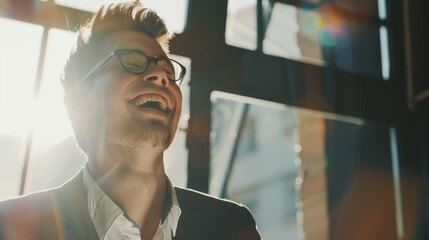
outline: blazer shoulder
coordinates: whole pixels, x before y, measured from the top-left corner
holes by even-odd
[[[260,238],[255,221],[248,208],[242,204],[233,201],[212,196],[195,190],[176,187],[176,192],[182,213],[179,222],[180,236],[183,232],[188,233],[192,232],[193,236],[204,236],[204,238],[195,237],[197,239],[242,239],[251,240]],[[209,236],[213,238],[206,238]]]
[[[83,195],[83,186],[81,178],[82,178],[81,173],[78,173],[77,175],[63,185],[53,188],[31,193],[29,194],[3,200],[0,200],[0,216],[7,213],[11,214],[14,213],[18,213],[22,211],[35,211],[40,212],[48,208],[52,208],[52,205],[55,201],[55,204],[61,204],[65,201],[59,201],[70,198],[78,194]]]
[[[45,205],[47,205],[57,190],[59,188],[54,188],[52,189],[46,190],[32,193],[27,195],[20,196],[0,201],[0,214],[3,214],[7,212],[17,212],[31,209],[32,208],[39,209]]]
[[[43,239],[43,236],[49,236],[51,226],[55,222],[54,213],[55,211],[52,205],[53,198],[55,194],[56,189],[50,189],[50,190],[38,192],[27,195],[9,199],[0,202],[0,239],[15,239],[15,237],[21,239]],[[42,228],[44,232],[40,231]]]
[[[98,239],[98,236],[90,218],[87,206],[86,192],[83,185],[82,174],[82,170],[70,180],[61,186],[51,189],[7,200],[0,202],[0,239]]]
[[[226,199],[219,198],[211,195],[194,190],[181,188],[176,188],[176,192],[178,197],[180,207],[182,210],[182,212],[199,213],[195,215],[201,216],[205,216],[209,217],[214,221],[225,222],[229,222],[232,224],[237,224],[239,223],[244,224],[255,225],[255,222],[249,210],[245,205]]]
[[[216,197],[196,190],[190,189],[185,188],[175,187],[179,202],[180,206],[193,208],[200,208],[204,207],[208,209],[212,209],[212,208],[217,210],[222,209],[234,211],[249,211],[245,205],[226,199]]]

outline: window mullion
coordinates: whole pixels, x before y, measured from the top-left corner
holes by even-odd
[[[37,73],[34,86],[33,97],[33,101],[37,99],[39,95],[42,79],[42,75],[44,66],[48,36],[49,31],[44,27],[43,31],[40,51],[39,56],[39,61],[37,69]],[[23,166],[21,176],[21,181],[20,186],[19,195],[24,195],[27,181],[29,162],[31,156],[31,152],[33,139],[33,130],[30,126],[26,140],[25,150],[23,162]]]

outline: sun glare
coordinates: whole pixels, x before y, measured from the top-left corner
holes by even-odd
[[[8,33],[0,35],[0,66],[1,70],[0,93],[0,135],[23,136],[28,132],[31,109],[30,108],[34,90],[34,85],[37,69],[41,40],[43,29],[41,26],[0,18],[0,28],[2,33]]]
[[[26,137],[30,128],[32,108],[32,102],[40,48],[43,29],[41,26],[0,18],[0,61],[0,72],[1,76],[0,87],[0,190],[0,199],[15,196],[18,194],[22,161],[21,157]]]
[[[43,152],[53,147],[57,144],[64,140],[72,134],[71,128],[63,103],[63,92],[59,78],[69,53],[76,39],[76,34],[57,29],[50,29],[49,32],[45,60],[39,97],[35,101],[35,105],[36,113],[33,126],[34,130],[34,134],[36,138],[38,146],[37,150]]]
[[[72,138],[72,129],[63,102],[63,92],[59,78],[72,47],[76,40],[77,34],[57,29],[45,29],[41,26],[18,21],[0,18],[0,72],[1,76],[0,87],[0,155],[0,199],[12,197],[18,195],[24,161],[24,156],[29,156],[28,163],[29,163],[24,192],[29,192],[55,186],[65,181],[81,168],[85,158],[78,150]],[[186,167],[187,151],[178,151],[173,149],[185,149],[184,145],[185,133],[181,133],[175,145],[170,147],[171,158],[175,160],[173,164],[168,164],[173,172],[171,180],[181,187],[186,185]],[[183,86],[184,95],[184,105],[189,106],[187,97],[189,88],[186,81]],[[48,31],[46,49],[42,49],[42,42],[44,31]],[[180,59],[190,70],[190,59]],[[43,66],[41,78],[37,77],[38,69]],[[185,106],[183,110],[184,115],[189,116],[189,110]],[[185,121],[181,121],[181,127],[186,128]],[[179,166],[184,171],[175,171]],[[46,172],[53,173],[46,177]],[[185,80],[189,82],[189,74]],[[40,85],[35,84],[40,80]],[[184,11],[178,11],[185,15]],[[39,63],[42,59],[43,65]],[[42,50],[44,55],[40,55]]]
[[[0,186],[0,198],[16,196],[18,192],[24,155],[27,145],[27,136],[32,133],[32,148],[31,157],[35,158],[44,154],[71,135],[71,128],[62,103],[62,97],[63,93],[60,85],[59,76],[75,37],[72,33],[54,29],[49,30],[48,40],[40,91],[39,94],[35,94],[35,85],[39,63],[42,37],[44,30],[42,26],[8,19],[0,18],[0,31],[5,34],[0,34],[0,71],[1,75],[0,88]]]

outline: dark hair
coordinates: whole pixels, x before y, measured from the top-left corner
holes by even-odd
[[[77,41],[75,46],[71,52],[64,69],[61,79],[62,84],[65,91],[75,86],[80,80],[99,59],[97,54],[98,48],[98,43],[108,35],[118,31],[127,30],[134,30],[144,33],[153,38],[159,43],[165,52],[168,52],[169,46],[169,41],[174,35],[169,31],[164,22],[155,11],[143,7],[142,3],[135,1],[133,2],[127,2],[105,5],[97,12],[84,24],[79,28],[78,33]]]

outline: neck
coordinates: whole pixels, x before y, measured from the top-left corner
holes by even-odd
[[[133,219],[140,227],[141,232],[152,232],[157,229],[166,206],[167,178],[164,171],[163,154],[164,148],[153,146],[149,144],[141,144],[134,146],[128,144],[124,146],[119,146],[111,145],[104,148],[101,154],[89,156],[89,169],[94,179],[100,187],[117,205],[123,209],[125,213]]]

